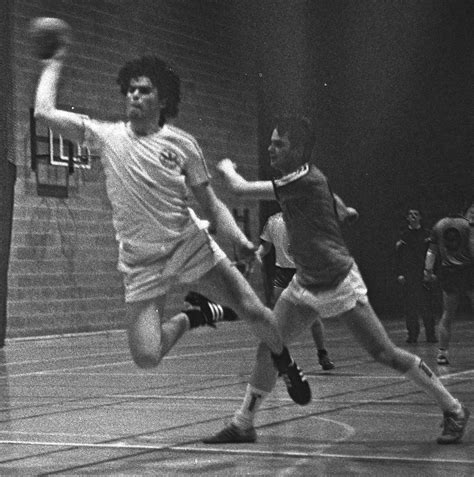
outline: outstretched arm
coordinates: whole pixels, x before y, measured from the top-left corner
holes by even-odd
[[[36,90],[35,107],[35,118],[40,120],[57,133],[75,142],[82,143],[84,138],[83,118],[77,114],[57,109],[56,105],[58,89],[58,85],[64,60],[67,50],[67,44],[64,47],[57,51],[55,55],[50,59],[42,61],[43,67]]]
[[[236,170],[236,165],[229,159],[222,159],[217,165],[217,171],[220,173],[231,192],[237,196],[242,197],[250,198],[258,200],[276,200],[273,185],[271,181],[248,181],[241,176]]]

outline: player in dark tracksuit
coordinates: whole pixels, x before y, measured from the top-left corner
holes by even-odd
[[[396,258],[397,280],[402,288],[402,301],[408,334],[407,343],[416,343],[420,332],[420,318],[423,322],[427,342],[433,343],[437,342],[435,331],[435,316],[430,306],[431,291],[429,286],[424,280],[423,270],[430,232],[421,226],[421,215],[418,209],[409,209],[407,216],[408,226],[402,232],[396,246]]]

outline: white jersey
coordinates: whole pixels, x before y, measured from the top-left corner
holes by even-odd
[[[269,217],[260,236],[261,239],[274,245],[275,249],[275,265],[282,268],[295,268],[294,262],[289,250],[290,244],[286,225],[281,212]]]
[[[173,126],[165,125],[159,132],[145,136],[137,136],[125,122],[110,123],[88,119],[84,121],[85,133],[85,144],[92,149],[98,150],[105,170],[107,193],[112,205],[113,213],[113,221],[120,247],[123,251],[145,256],[158,254],[165,255],[173,252],[179,242],[203,227],[203,223],[197,223],[189,208],[189,187],[207,182],[210,177],[200,147],[192,136]]]

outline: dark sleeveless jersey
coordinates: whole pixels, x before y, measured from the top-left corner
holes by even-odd
[[[470,228],[469,221],[460,215],[455,217],[447,217],[438,221],[433,228],[431,233],[430,242],[438,246],[440,262],[441,267],[474,267],[474,261],[470,251]]]
[[[287,227],[290,241],[290,250],[295,262],[299,282],[306,287],[326,289],[334,287],[346,277],[354,262],[342,236],[335,206],[335,202],[327,180],[323,173],[314,165],[306,164],[299,169],[273,182],[276,196],[280,204]]]

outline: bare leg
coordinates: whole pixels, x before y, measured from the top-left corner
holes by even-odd
[[[230,264],[229,260],[226,259],[221,261],[212,269],[203,276],[192,288],[196,288],[206,296],[216,302],[229,307],[235,311],[241,318],[246,320],[250,325],[255,335],[265,343],[271,350],[274,354],[280,354],[283,349],[283,345],[281,337],[276,327],[275,319],[271,310],[263,305],[253,289],[238,270]]]
[[[276,320],[276,324],[281,335],[285,337],[285,344],[287,344],[307,330],[315,319],[315,311],[308,307],[303,305],[296,305],[289,301],[284,299],[279,299],[275,306],[274,311]],[[258,348],[256,360],[252,374],[249,381],[251,385],[263,391],[270,392],[273,388],[275,384],[277,375],[272,364],[270,355],[270,351],[265,344],[260,344]]]
[[[252,373],[250,377],[249,382],[252,386],[260,390],[262,390],[268,393],[274,388],[277,378],[277,373],[272,361],[270,349],[264,343],[260,343],[257,348],[256,359]]]
[[[313,324],[311,327],[311,332],[313,339],[314,342],[318,350],[322,350],[325,349],[324,334],[324,326],[321,320],[321,319],[318,318]]]
[[[381,323],[369,303],[357,303],[356,307],[348,312],[344,313],[341,317],[344,321],[360,344],[365,348],[374,359],[402,373],[420,387],[437,402],[443,411],[460,412],[461,404],[447,390],[436,376],[420,358],[402,349],[395,346],[389,338]]]
[[[324,331],[324,326],[321,319],[317,318],[311,327],[311,334],[317,350],[325,350]],[[273,303],[275,304],[282,293],[285,289],[278,287],[273,287]]]
[[[210,297],[213,301],[229,307],[234,310],[237,314],[248,322],[253,332],[271,351],[271,356],[274,366],[279,372],[285,382],[289,396],[298,404],[305,405],[311,401],[311,389],[302,372],[294,361],[283,343],[282,336],[278,330],[274,314],[269,308],[265,307],[249,284],[238,270],[230,264],[229,259],[224,259],[202,277],[196,285],[203,290],[203,294]]]
[[[443,311],[439,325],[439,348],[448,350],[451,337],[451,328],[452,322],[456,316],[456,312],[458,308],[460,300],[459,294],[455,293],[449,294],[443,291]]]
[[[169,351],[189,327],[189,322],[187,316],[183,313],[178,314],[162,325],[161,321],[166,300],[165,296],[156,299],[137,302],[127,304],[128,328],[128,338],[130,351],[133,359],[138,366],[142,368],[148,368],[157,366],[161,360]]]
[[[270,349],[264,343],[260,343],[257,350],[256,360],[253,369],[242,405],[235,413],[232,421],[238,428],[245,429],[253,427],[256,414],[268,394],[273,390],[277,379],[277,373],[272,362]],[[295,337],[310,326],[312,315],[314,320],[314,311],[304,307],[295,305],[285,300],[278,300],[274,310],[278,329],[285,338],[285,344],[289,342]]]
[[[409,370],[416,361],[416,356],[394,345],[388,336],[384,328],[369,303],[358,303],[355,308],[341,315],[341,318],[346,324],[359,343],[366,349],[371,356],[379,362],[403,373]]]

